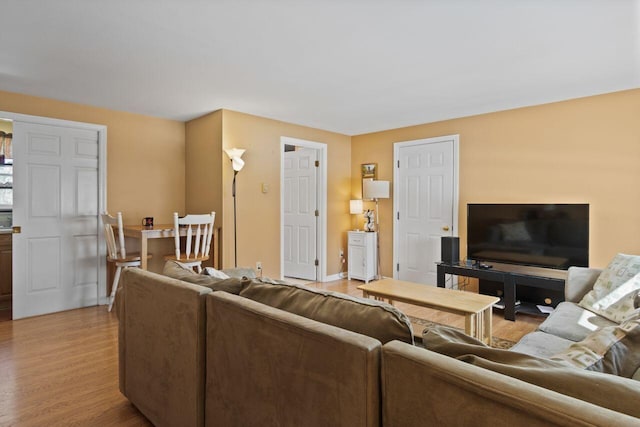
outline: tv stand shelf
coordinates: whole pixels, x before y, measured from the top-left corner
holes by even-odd
[[[503,297],[505,305],[504,314],[504,319],[515,321],[515,313],[520,310],[528,313],[530,305],[523,301],[521,307],[516,307],[517,291],[518,286],[525,286],[563,292],[567,273],[565,270],[559,270],[510,264],[491,263],[492,269],[483,269],[462,263],[437,263],[437,287],[445,287],[445,275],[449,274],[501,282],[503,287]]]

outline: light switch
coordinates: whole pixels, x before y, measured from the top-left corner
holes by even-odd
[[[269,185],[265,183],[262,183],[261,185],[261,189],[262,193],[268,193],[269,189]]]

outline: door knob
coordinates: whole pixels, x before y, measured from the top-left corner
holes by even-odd
[[[449,231],[449,226],[444,226],[441,228],[445,231]]]
[[[13,226],[12,229],[12,233],[15,234],[20,234],[21,232],[21,227],[19,226]]]

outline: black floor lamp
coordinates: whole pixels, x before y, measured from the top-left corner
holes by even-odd
[[[237,269],[237,228],[236,201],[236,177],[239,171],[243,168],[245,163],[241,158],[246,150],[237,148],[233,148],[229,149],[225,149],[225,151],[232,163],[232,167],[234,172],[232,187],[232,194],[234,206],[234,265]]]

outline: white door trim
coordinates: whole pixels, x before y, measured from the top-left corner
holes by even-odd
[[[458,231],[459,197],[459,134],[407,141],[394,143],[394,167],[393,194],[396,195],[400,194],[398,186],[399,186],[398,168],[399,152],[401,148],[405,147],[444,142],[449,141],[453,141],[453,209],[452,237],[459,235]],[[397,257],[398,251],[398,234],[394,231],[398,229],[398,217],[397,213],[400,205],[398,197],[393,197],[393,208],[394,216],[393,225],[394,229],[393,238],[393,275],[394,279],[398,279],[398,272],[396,267],[399,261]]]
[[[98,181],[99,185],[98,194],[98,213],[107,211],[107,181],[106,177],[107,169],[107,126],[103,125],[36,116],[10,112],[0,111],[0,117],[20,122],[56,126],[93,130],[98,133],[99,154],[98,165]],[[98,238],[99,269],[98,272],[98,299],[97,304],[103,305],[108,303],[108,298],[106,295],[106,244],[104,240],[104,235],[99,218],[97,222],[98,226],[97,232]]]
[[[317,233],[318,237],[316,242],[317,248],[317,254],[319,261],[319,267],[318,281],[322,282],[326,281],[327,271],[326,273],[327,264],[326,259],[327,249],[327,237],[326,235],[327,225],[327,153],[328,149],[327,144],[284,136],[281,137],[280,152],[280,274],[282,279],[284,276],[284,235],[283,231],[284,227],[284,150],[285,145],[293,145],[318,150],[320,165],[318,169],[317,183],[318,209],[320,214]]]

